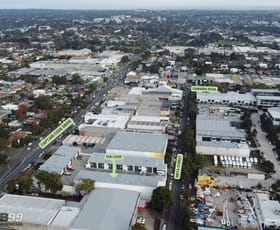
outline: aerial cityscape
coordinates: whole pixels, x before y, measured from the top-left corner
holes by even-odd
[[[32,1],[2,0],[0,6],[0,230],[221,230],[280,230],[280,9],[280,2],[271,0],[266,2],[245,0],[228,3],[218,0],[202,1],[144,1],[136,3],[125,1],[107,1],[96,3],[87,0],[75,1]]]

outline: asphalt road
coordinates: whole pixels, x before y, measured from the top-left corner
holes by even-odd
[[[40,140],[38,140],[33,142],[32,146],[30,146],[30,150],[27,150],[28,147],[25,147],[20,151],[13,155],[12,159],[9,165],[5,165],[0,167],[0,193],[3,192],[6,185],[9,181],[14,180],[18,177],[27,166],[39,160],[39,155],[43,152],[38,146]],[[89,111],[94,104],[102,99],[104,94],[107,94],[107,92],[119,83],[124,80],[125,73],[126,73],[129,67],[129,64],[122,67],[118,72],[108,79],[106,86],[96,91],[95,97],[92,101],[88,106],[73,117],[75,124],[78,125],[83,122],[83,115],[88,111]],[[73,126],[62,134],[62,138],[66,136],[70,132],[75,128]],[[49,152],[51,148],[52,149],[56,147],[51,144],[44,149],[45,153]],[[54,130],[47,130],[40,136],[45,137]]]
[[[173,180],[172,195],[172,205],[167,211],[164,215],[165,219],[165,222],[167,222],[167,229],[170,230],[182,230],[184,229],[182,216],[181,215],[180,205],[183,200],[180,200],[180,195],[181,195],[185,194],[182,188],[183,182],[183,180]],[[182,119],[180,129],[182,130],[182,134],[180,136],[177,141],[177,145],[178,153],[182,153],[183,155],[186,151],[185,146],[185,132],[188,121],[188,109],[187,105],[188,101],[188,96],[189,90],[187,87],[184,91],[182,114]],[[183,168],[184,168],[185,163],[184,161],[182,169]]]

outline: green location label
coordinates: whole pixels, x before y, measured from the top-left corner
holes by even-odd
[[[72,125],[74,124],[74,122],[72,118],[68,118],[59,126],[52,132],[39,143],[39,147],[42,149],[46,148],[46,147],[58,137],[68,128]]]
[[[179,180],[181,177],[181,173],[183,161],[183,154],[177,154],[176,161],[175,169],[174,174],[174,179]]]
[[[105,156],[105,160],[122,160],[123,159],[123,155],[121,154],[106,154]]]
[[[114,178],[118,175],[116,172],[116,160],[123,160],[123,155],[121,154],[105,154],[105,160],[111,160],[112,162],[112,173],[109,174]]]
[[[218,91],[218,87],[214,86],[192,86],[191,89],[192,92],[216,92]]]

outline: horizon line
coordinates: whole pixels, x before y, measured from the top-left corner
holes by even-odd
[[[278,11],[280,10],[280,6],[258,6],[254,7],[250,6],[244,7],[198,7],[200,6],[194,7],[182,7],[178,6],[178,7],[171,8],[173,7],[164,7],[158,8],[160,7],[140,8],[1,8],[0,6],[0,10],[55,10],[60,11],[58,10],[65,11],[63,10],[78,11],[84,11],[88,10],[89,11],[93,10],[102,11],[123,11],[148,10],[154,10],[158,11],[173,10],[179,11],[188,10],[206,10],[229,11],[261,11],[259,10],[268,11]]]

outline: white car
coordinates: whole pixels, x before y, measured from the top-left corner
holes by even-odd
[[[136,221],[136,223],[141,224],[145,224],[145,218],[143,217],[138,217]]]

